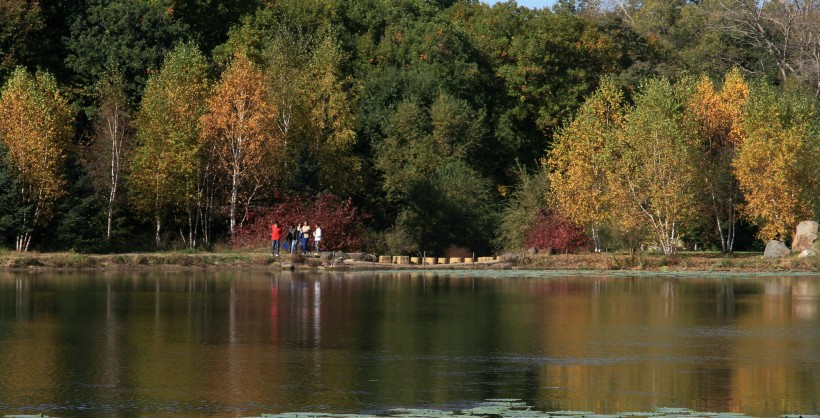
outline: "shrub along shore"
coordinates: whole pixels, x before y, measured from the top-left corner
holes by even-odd
[[[495,262],[427,265],[398,265],[366,261],[352,261],[343,262],[338,258],[283,255],[275,258],[262,250],[242,252],[171,252],[104,254],[87,254],[68,252],[43,253],[31,252],[21,253],[8,251],[0,253],[0,270],[34,270],[89,269],[93,270],[132,269],[324,269],[354,270],[359,269],[517,269],[542,270],[591,270],[595,271],[622,270],[670,272],[679,271],[698,272],[820,272],[820,258],[814,257],[804,258],[790,257],[779,259],[764,259],[761,253],[740,253],[730,254],[699,252],[685,252],[670,256],[652,253],[590,253],[547,255],[514,254],[510,253],[499,256]]]

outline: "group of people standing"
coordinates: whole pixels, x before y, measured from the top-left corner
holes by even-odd
[[[296,226],[292,225],[285,230],[275,221],[271,224],[271,254],[275,256],[280,256],[280,247],[292,255],[300,252],[304,254],[309,254],[308,247],[308,242],[312,236],[315,253],[319,254],[320,250],[319,246],[322,239],[322,231],[319,224],[314,224],[313,230],[307,222],[301,223]]]

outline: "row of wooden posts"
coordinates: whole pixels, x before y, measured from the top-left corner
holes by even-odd
[[[474,258],[452,257],[421,257],[399,256],[378,256],[378,262],[384,264],[408,265],[409,264],[422,265],[463,264],[484,263],[497,261],[497,257],[482,257]]]

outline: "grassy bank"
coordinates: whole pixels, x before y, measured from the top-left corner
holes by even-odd
[[[783,271],[820,272],[820,257],[805,258],[789,257],[781,259],[764,259],[761,253],[738,253],[732,254],[697,252],[686,252],[670,256],[652,253],[595,253],[548,255],[508,254],[500,257],[501,262],[516,268],[524,268],[554,270],[635,270],[658,271],[725,271],[774,272]]]
[[[167,268],[241,267],[270,266],[275,264],[281,260],[264,253],[195,253],[173,252],[111,254],[85,254],[68,252],[54,253],[32,253],[2,252],[0,256],[0,268],[11,269],[84,269],[147,268]]]
[[[776,272],[781,271],[820,272],[820,258],[803,258],[791,257],[773,260],[763,259],[760,253],[742,253],[730,254],[695,252],[668,256],[650,253],[592,253],[552,255],[506,254],[499,257],[499,262],[492,264],[427,266],[423,268],[477,268],[567,270],[633,270],[656,271],[723,271]],[[283,263],[291,263],[303,267],[317,267],[323,265],[319,259],[299,257],[292,260],[289,256],[273,257],[263,250],[242,252],[170,252],[111,254],[51,253],[19,253],[11,251],[0,252],[0,269],[107,269],[130,268],[255,268],[278,267]],[[366,263],[359,265],[371,268],[398,268],[399,266],[383,265]],[[405,269],[417,269],[422,267],[409,265],[399,267]],[[349,267],[356,268],[355,264]]]

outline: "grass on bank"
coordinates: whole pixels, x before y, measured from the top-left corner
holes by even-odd
[[[820,272],[820,257],[798,258],[794,256],[778,259],[763,259],[761,253],[743,253],[725,254],[713,252],[684,252],[671,256],[647,252],[631,254],[630,253],[598,253],[560,254],[555,255],[518,253],[502,255],[496,265],[482,265],[477,268],[511,268],[557,270],[635,270],[658,271],[727,271],[774,272],[783,271]],[[222,250],[214,252],[174,251],[149,253],[89,254],[70,252],[49,253],[0,251],[0,268],[13,269],[42,268],[70,269],[147,268],[179,267],[187,268],[226,267],[234,268],[271,266],[283,262],[293,262],[299,264],[318,265],[319,259],[299,257],[293,259],[285,254],[279,257],[273,257],[263,248],[248,250]]]
[[[752,272],[779,271],[820,271],[820,258],[816,257],[798,258],[794,256],[778,259],[764,259],[761,253],[740,253],[726,254],[714,252],[682,252],[671,256],[655,253],[643,252],[641,253],[591,253],[547,255],[509,254],[502,256],[500,260],[515,267],[554,270],[637,270],[660,271],[748,271]]]
[[[249,266],[269,266],[281,260],[264,253],[218,253],[168,252],[146,253],[109,254],[101,255],[70,252],[50,253],[32,253],[2,252],[0,256],[0,268],[67,268],[71,269],[86,268],[150,267],[203,267],[232,266],[236,267]]]

